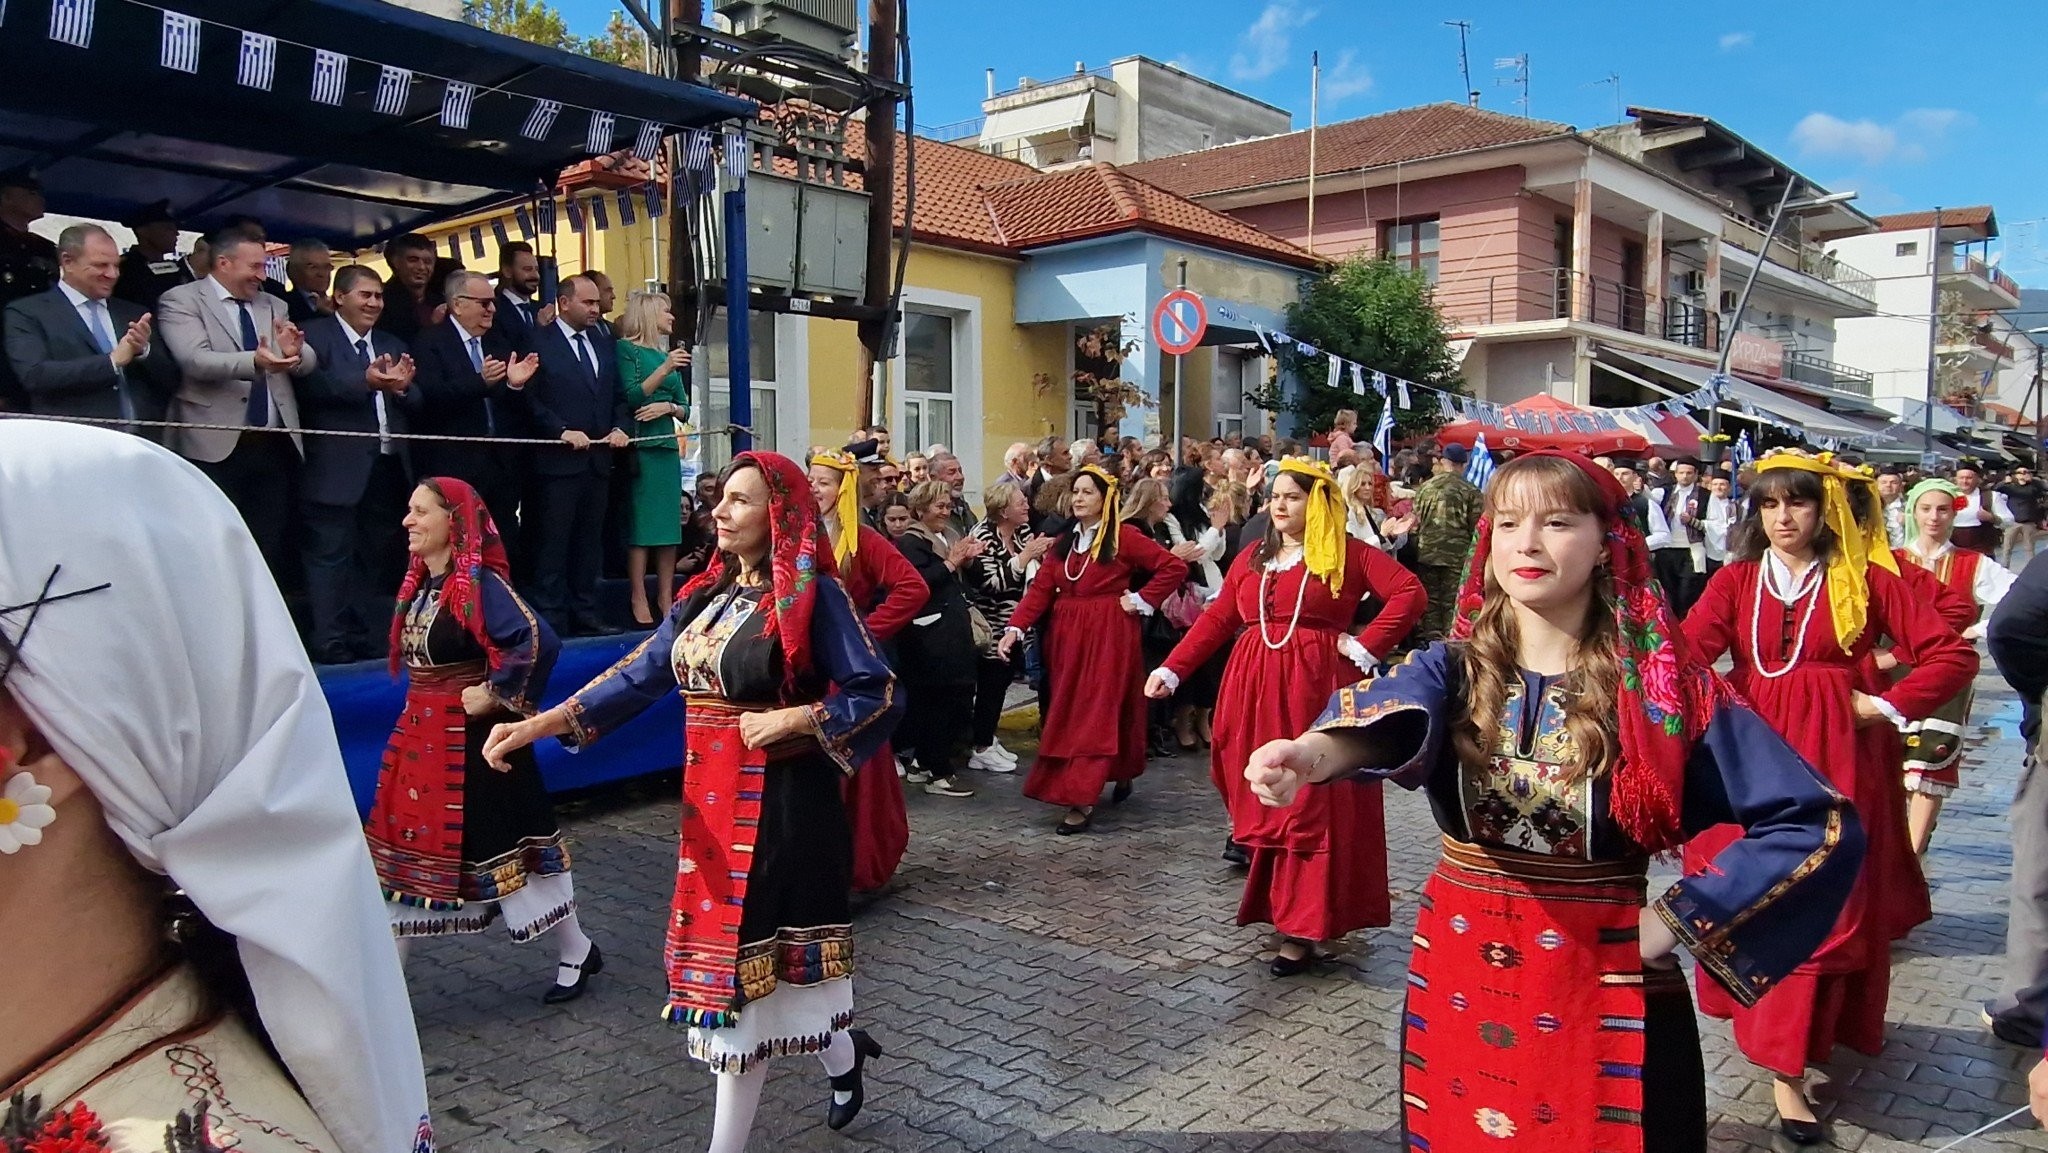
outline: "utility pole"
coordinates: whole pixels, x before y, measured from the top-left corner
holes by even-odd
[[[891,261],[894,210],[897,98],[886,94],[868,106],[866,113],[866,166],[863,185],[869,197],[868,244],[863,304],[878,312],[890,306],[893,288]],[[892,315],[877,315],[858,321],[857,332],[862,348],[855,399],[854,427],[866,427],[874,418],[876,369],[879,364],[886,374],[899,319]],[[868,74],[893,82],[899,78],[897,0],[869,0]]]
[[[685,348],[698,344],[697,320],[700,314],[696,288],[686,181],[682,177],[682,138],[672,133],[665,148],[669,180],[668,217],[670,239],[667,266],[667,284],[675,319],[672,339]],[[703,26],[703,0],[665,0],[664,9],[667,20],[664,57],[669,78],[687,83],[697,83],[702,71],[701,42],[693,35],[677,39],[677,28]]]
[[[1457,28],[1459,36],[1459,54],[1461,74],[1468,104],[1473,107],[1478,107],[1480,94],[1478,90],[1473,87],[1469,62],[1468,39],[1472,26],[1471,22],[1463,19],[1442,22],[1447,26]]]
[[[1930,302],[1927,364],[1928,374],[1923,406],[1923,446],[1922,467],[1924,471],[1933,467],[1929,459],[1934,455],[1932,431],[1932,411],[1935,399],[1938,370],[1937,348],[1939,343],[1941,250],[1940,235],[1942,224],[1943,209],[1938,205],[1933,214],[1933,224],[1929,255],[1930,277]]]

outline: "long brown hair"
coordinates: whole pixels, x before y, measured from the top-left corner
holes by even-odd
[[[1569,780],[1598,779],[1609,773],[1620,754],[1617,690],[1621,673],[1614,579],[1604,562],[1593,572],[1592,603],[1565,682],[1564,725],[1578,755]],[[1451,725],[1451,740],[1459,761],[1467,770],[1484,771],[1495,753],[1511,676],[1519,678],[1519,632],[1512,604],[1496,580],[1488,557],[1480,556],[1485,591],[1468,636],[1452,646],[1462,663],[1466,689],[1463,711]],[[1604,532],[1612,529],[1612,514],[1595,482],[1569,460],[1528,456],[1501,466],[1488,486],[1484,513],[1489,523],[1504,510],[1530,515],[1551,511],[1565,511],[1599,517]],[[1482,533],[1482,546],[1491,536]]]
[[[1811,505],[1819,516],[1825,507],[1825,483],[1821,475],[1799,468],[1775,468],[1761,471],[1743,493],[1749,507],[1746,516],[1731,532],[1729,552],[1732,560],[1759,560],[1769,548],[1769,536],[1762,523],[1763,506],[1767,500]],[[1875,498],[1873,485],[1851,483],[1846,486],[1851,510],[1860,524],[1868,520]],[[1820,516],[1812,546],[1818,561],[1826,565],[1840,546],[1839,538]]]

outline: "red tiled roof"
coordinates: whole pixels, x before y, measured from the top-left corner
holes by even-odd
[[[1111,165],[1096,163],[1069,170],[1035,175],[984,190],[987,207],[1006,243],[1023,249],[1129,230],[1149,230],[1304,267],[1314,267],[1318,260],[1301,248],[1137,178]]]
[[[1539,140],[1572,133],[1566,124],[1515,117],[1455,103],[1438,103],[1402,109],[1320,127],[1317,131],[1317,172],[1323,174],[1352,171],[1458,153],[1486,147]],[[1306,130],[1128,165],[1126,172],[1183,196],[1202,196],[1305,179],[1308,173],[1308,134]]]
[[[1941,209],[1941,223],[1944,228],[1972,227],[1986,229],[1988,235],[1996,235],[1996,227],[1992,206],[1957,207]],[[1881,232],[1927,229],[1933,227],[1936,215],[1932,210],[1881,216],[1875,218]]]

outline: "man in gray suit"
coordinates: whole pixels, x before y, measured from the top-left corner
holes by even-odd
[[[58,241],[60,281],[52,290],[17,300],[6,306],[4,344],[11,367],[28,394],[30,411],[41,414],[121,421],[161,420],[164,408],[162,382],[168,380],[168,357],[153,347],[151,316],[130,302],[112,298],[121,260],[117,242],[98,224],[75,224],[63,230]],[[124,427],[131,433],[144,433],[131,424]]]
[[[168,290],[159,300],[156,324],[182,375],[170,405],[170,420],[230,426],[224,429],[172,429],[165,443],[207,473],[238,508],[276,578],[289,570],[285,541],[303,449],[293,378],[308,376],[318,368],[318,357],[288,318],[286,301],[265,293],[265,246],[240,229],[228,228],[207,238],[211,272],[206,278]]]

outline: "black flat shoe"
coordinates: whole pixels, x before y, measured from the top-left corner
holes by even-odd
[[[1055,834],[1063,836],[1074,835],[1088,830],[1092,822],[1092,815],[1084,814],[1078,822],[1065,818],[1055,825]]]
[[[1228,862],[1235,866],[1242,867],[1248,867],[1250,862],[1248,853],[1245,847],[1232,839],[1227,839],[1225,847],[1221,855]]]
[[[1268,968],[1273,977],[1282,978],[1292,977],[1309,972],[1319,960],[1325,959],[1312,950],[1297,958],[1289,958],[1283,954],[1275,956]]]
[[[590,977],[601,973],[603,966],[603,958],[599,948],[594,941],[584,962],[580,964],[559,963],[558,967],[565,967],[577,970],[577,979],[573,985],[555,984],[548,989],[543,997],[544,1004],[554,1005],[572,1001],[583,995]]]
[[[1778,1123],[1779,1136],[1783,1140],[1773,1143],[1801,1148],[1819,1145],[1825,1141],[1824,1129],[1820,1122],[1796,1120],[1780,1116]]]
[[[834,1100],[829,1103],[827,1120],[828,1128],[837,1131],[851,1123],[858,1116],[864,1102],[863,1068],[866,1059],[884,1057],[883,1049],[862,1029],[848,1029],[848,1035],[855,1047],[855,1064],[847,1074],[830,1078],[830,1084],[834,1093],[845,1092],[851,1095],[843,1105]]]
[[[1121,781],[1116,783],[1111,795],[1111,804],[1121,804],[1130,798],[1133,792],[1133,787],[1131,781]]]

